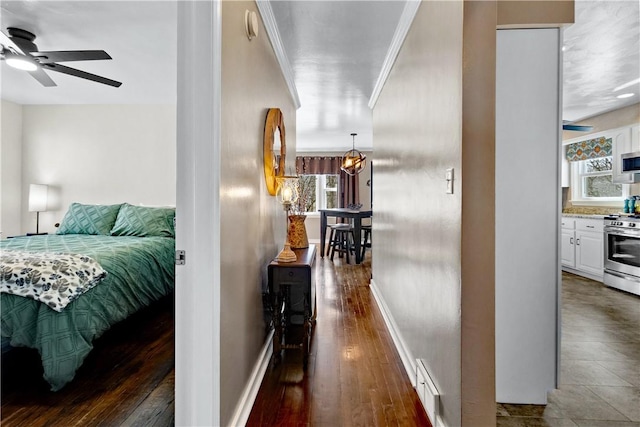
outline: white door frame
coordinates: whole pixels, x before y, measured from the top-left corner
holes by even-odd
[[[176,249],[186,250],[186,263],[176,267],[175,316],[175,426],[220,426],[220,208],[219,204],[221,121],[221,0],[201,1],[179,1],[177,25],[177,152]]]

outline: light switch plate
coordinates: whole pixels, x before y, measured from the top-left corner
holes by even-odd
[[[446,194],[453,194],[454,171],[454,168],[448,168],[445,173],[446,185]]]

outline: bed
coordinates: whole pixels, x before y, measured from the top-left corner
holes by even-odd
[[[1,316],[1,336],[9,340],[12,347],[27,347],[37,349],[41,357],[45,380],[49,382],[53,391],[59,390],[71,380],[93,347],[93,342],[113,325],[171,292],[174,287],[174,261],[175,243],[173,225],[174,209],[141,207],[126,204],[109,206],[108,219],[102,223],[106,210],[103,206],[72,204],[60,227],[59,234],[19,237],[0,241],[0,253],[5,261],[0,267],[7,269],[6,255],[23,252],[45,256],[75,254],[95,261],[107,274],[92,287],[73,299],[58,312],[45,302],[4,292],[0,294]]]

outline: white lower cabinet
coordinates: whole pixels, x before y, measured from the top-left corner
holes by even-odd
[[[580,218],[572,219],[563,217],[562,223],[563,227],[561,231],[561,258],[563,269],[595,280],[602,281],[603,277],[604,250],[603,249],[604,242],[603,237],[603,219],[592,219]]]
[[[575,231],[573,230],[562,229],[561,234],[561,257],[562,265],[568,267],[575,268]]]

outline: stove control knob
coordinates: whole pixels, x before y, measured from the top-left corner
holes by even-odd
[[[636,227],[636,223],[630,223],[629,226],[632,227]]]

